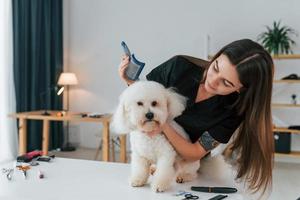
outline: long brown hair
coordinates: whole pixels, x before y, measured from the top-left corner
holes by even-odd
[[[249,39],[242,39],[231,43],[222,48],[212,59],[211,63],[222,54],[227,56],[232,64],[236,66],[240,81],[244,87],[242,89],[236,105],[240,114],[246,118],[241,124],[233,141],[232,150],[240,152],[237,161],[238,169],[236,178],[238,179],[242,178],[245,179],[248,186],[253,192],[261,191],[265,193],[267,189],[271,188],[272,184],[272,174],[274,154],[274,142],[272,130],[271,101],[273,77],[274,73],[274,67],[272,59],[268,52],[259,44]]]

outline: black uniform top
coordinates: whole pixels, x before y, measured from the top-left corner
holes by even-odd
[[[199,85],[203,76],[204,68],[197,65],[192,62],[185,57],[181,56],[175,56],[154,69],[146,76],[147,80],[150,80],[158,82],[162,84],[166,87],[174,87],[178,93],[188,98],[186,108],[182,114],[174,119],[178,124],[182,126],[189,136],[192,142],[196,142],[205,131],[208,131],[211,136],[217,141],[221,143],[227,143],[234,132],[238,127],[243,119],[244,118],[238,115],[236,109],[231,106],[239,96],[236,92],[225,96],[217,95],[205,100],[199,102],[195,102]]]

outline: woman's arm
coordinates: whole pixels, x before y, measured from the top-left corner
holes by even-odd
[[[164,133],[172,145],[180,156],[186,160],[193,161],[199,160],[203,157],[209,152],[204,149],[204,148],[199,142],[193,143],[192,143],[188,141],[175,131],[175,129],[167,123],[165,124],[164,124],[162,128]]]

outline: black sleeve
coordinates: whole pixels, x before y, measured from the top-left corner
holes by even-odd
[[[220,123],[214,126],[208,130],[208,131],[213,138],[217,141],[221,143],[228,143],[228,142],[233,134],[240,125],[242,121],[243,118],[240,116],[233,116],[224,120]]]
[[[214,139],[209,133],[210,132],[206,131],[200,136],[199,141],[200,145],[207,151],[210,151],[219,145],[219,142]]]
[[[174,82],[180,74],[183,69],[184,71],[184,67],[183,67],[179,67],[183,65],[184,66],[185,63],[181,62],[185,59],[181,56],[175,56],[161,64],[155,68],[148,74],[146,76],[147,80],[154,81],[160,83],[166,87],[172,87]]]

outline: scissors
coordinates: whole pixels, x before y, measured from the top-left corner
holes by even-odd
[[[8,168],[3,168],[2,171],[5,175],[6,173],[6,176],[8,180],[12,180],[12,175],[14,171],[15,170],[10,168],[6,169]]]
[[[190,194],[185,194],[184,196],[186,197],[182,200],[188,200],[199,199],[199,196],[194,195]]]
[[[31,169],[30,168],[30,166],[28,165],[24,165],[26,166],[19,165],[21,166],[16,166],[17,168],[23,172],[24,178],[25,180],[27,176],[27,170]]]
[[[173,195],[175,196],[179,196],[187,194],[192,194],[190,192],[186,192],[186,191],[181,190],[179,191],[175,194]]]

